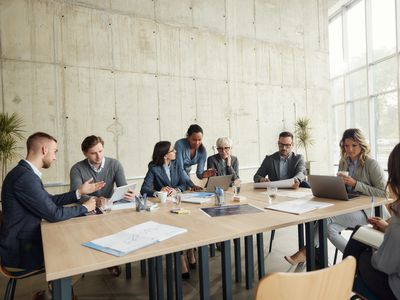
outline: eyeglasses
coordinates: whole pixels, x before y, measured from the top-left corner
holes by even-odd
[[[220,151],[227,151],[231,149],[231,147],[217,147],[217,150]]]
[[[292,147],[292,144],[285,144],[278,142],[279,147],[282,148],[288,148]]]

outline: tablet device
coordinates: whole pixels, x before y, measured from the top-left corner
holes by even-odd
[[[113,193],[111,197],[112,201],[114,202],[120,200],[124,198],[124,194],[130,189],[134,190],[136,186],[136,183],[131,183],[133,184],[130,184],[122,186],[115,188]]]

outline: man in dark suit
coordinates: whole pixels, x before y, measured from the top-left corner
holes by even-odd
[[[104,186],[104,182],[91,183],[92,179],[87,181],[75,191],[57,195],[51,195],[45,190],[41,180],[41,168],[47,169],[56,158],[57,142],[55,138],[43,132],[37,132],[29,137],[27,141],[27,157],[8,173],[3,183],[1,196],[2,200],[2,218],[0,232],[0,248],[1,264],[6,267],[30,270],[34,270],[43,267],[44,263],[40,226],[42,219],[52,222],[60,221],[79,216],[95,209],[96,201],[92,198],[80,205],[78,200],[81,196],[99,190]],[[71,207],[62,207],[71,203],[79,204]]]
[[[259,182],[274,181],[294,178],[294,183],[292,188],[298,188],[305,179],[306,170],[303,155],[297,155],[292,152],[293,146],[293,134],[286,131],[280,133],[278,143],[279,151],[278,151],[271,155],[267,155],[254,176],[254,182]]]

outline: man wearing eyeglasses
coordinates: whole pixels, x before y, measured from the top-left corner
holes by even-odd
[[[216,170],[216,174],[219,176],[228,175],[232,175],[232,181],[233,181],[239,178],[239,165],[237,157],[231,155],[232,140],[228,137],[222,137],[217,139],[216,144],[218,153],[212,156],[208,157],[207,162],[207,169],[212,169]]]
[[[278,151],[271,155],[267,155],[254,176],[254,182],[265,182],[289,179],[294,178],[294,183],[291,188],[298,188],[305,179],[306,172],[305,163],[303,156],[292,152],[293,144],[293,134],[286,131],[280,133],[278,143],[279,151]]]

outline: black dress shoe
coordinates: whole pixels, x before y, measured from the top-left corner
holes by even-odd
[[[189,265],[190,269],[196,269],[197,265],[197,263],[196,262],[192,263],[189,262]]]
[[[189,280],[190,278],[190,273],[188,272],[184,273],[182,273],[182,279]]]

